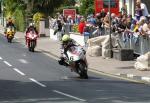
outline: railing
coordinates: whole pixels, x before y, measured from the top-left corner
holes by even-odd
[[[122,48],[133,49],[136,54],[142,55],[148,52],[149,50],[150,52],[150,37],[147,35],[138,35],[137,33],[123,34],[122,32],[122,37],[121,35],[119,39],[121,46],[122,44]]]

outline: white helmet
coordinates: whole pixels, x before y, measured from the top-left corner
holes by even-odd
[[[34,26],[34,24],[32,23],[30,23],[29,26]]]

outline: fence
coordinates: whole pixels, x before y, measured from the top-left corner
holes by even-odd
[[[118,34],[118,38],[119,44],[120,44],[122,48],[127,49],[133,49],[135,54],[142,55],[150,51],[150,35],[141,35],[137,32],[129,33],[124,32],[122,33],[118,33],[117,36]],[[109,33],[109,29],[107,28],[105,28],[104,35],[108,35]]]
[[[147,35],[138,35],[137,33],[133,33],[127,34],[122,33],[119,39],[120,43],[122,47],[122,48],[133,49],[134,51],[134,53],[141,55],[142,55],[148,52],[149,50],[150,52],[150,37]]]

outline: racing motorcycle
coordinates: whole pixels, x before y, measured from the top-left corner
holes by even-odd
[[[87,53],[85,51],[82,47],[78,46],[72,46],[72,48],[71,46],[67,52],[67,57],[64,53],[63,55],[63,59],[62,59],[58,61],[60,65],[68,66],[70,67],[72,71],[77,72],[75,73],[79,74],[80,78],[84,79],[88,79],[87,68],[87,63],[85,54]]]
[[[32,52],[34,52],[34,48],[35,49],[38,36],[34,30],[30,31],[29,31],[26,36],[26,43],[28,47],[28,50]]]
[[[10,26],[6,28],[6,32],[5,32],[8,43],[11,43],[13,38],[14,38],[15,32],[15,28],[12,26]]]

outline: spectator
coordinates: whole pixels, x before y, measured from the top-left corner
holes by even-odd
[[[84,38],[85,46],[89,46],[87,45],[87,41],[90,37],[91,33],[91,28],[92,24],[88,23],[86,23],[86,26],[85,24],[83,35],[84,33]]]
[[[10,18],[9,17],[6,25],[6,27],[12,26],[13,27],[15,27],[15,26],[12,19]]]
[[[72,27],[74,23],[73,18],[72,20],[72,16],[69,15],[67,18],[68,30],[70,32],[72,32]]]
[[[131,31],[135,31],[134,30],[136,26],[136,22],[137,22],[134,18],[131,22],[131,26],[130,27]]]
[[[106,16],[104,18],[103,23],[104,21],[104,26],[107,28],[109,28],[109,11]]]
[[[85,25],[85,19],[83,18],[82,17],[78,26],[78,30],[81,35],[83,34],[83,32]]]
[[[142,4],[141,0],[137,0],[136,3],[136,4],[139,8],[140,6],[142,11],[143,16],[148,17],[149,13],[148,12],[147,6],[143,3]]]
[[[54,35],[58,34],[57,35],[57,37],[60,41],[62,37],[62,24],[60,19],[58,19],[57,22],[57,28],[54,32]]]
[[[140,20],[140,18],[143,14],[142,13],[141,5],[136,5],[135,11],[135,15],[137,20]]]
[[[96,25],[96,19],[95,19],[93,14],[91,14],[90,17],[90,21],[92,25]]]
[[[122,8],[121,9],[121,13],[122,15],[126,15],[127,13],[127,8],[125,4],[124,4]]]
[[[150,35],[149,33],[150,31],[150,22],[146,23],[145,22],[142,28],[143,34],[143,35],[147,35],[146,34]]]
[[[104,18],[107,14],[105,11],[105,9],[102,9],[100,15],[101,18]]]
[[[97,13],[96,16],[96,26],[98,26],[98,30],[97,28],[98,32],[97,30],[98,36],[100,35],[104,35],[105,31],[104,31],[103,18],[102,19],[100,13]],[[94,30],[94,32],[95,32],[95,31]]]
[[[133,32],[138,32],[138,28],[140,27],[140,23],[137,21],[134,28],[133,27]]]
[[[140,18],[138,31],[139,31],[142,36],[143,34],[143,26],[146,22],[146,18],[143,16]]]

